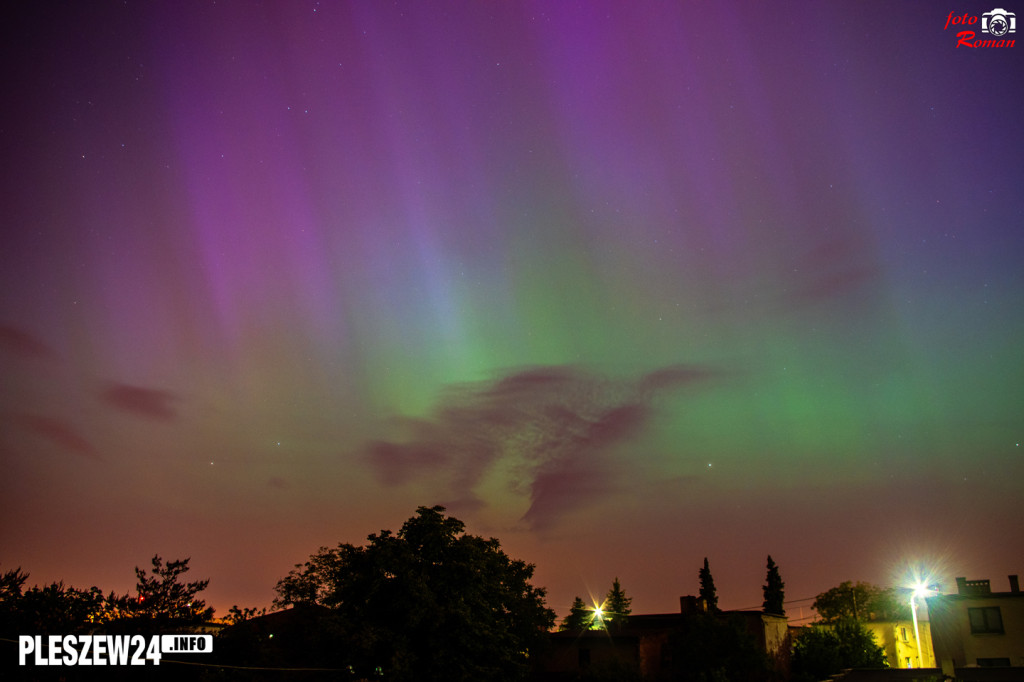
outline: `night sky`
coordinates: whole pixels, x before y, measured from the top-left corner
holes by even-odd
[[[637,612],[674,612],[708,556],[723,608],[760,607],[768,553],[778,562],[790,600],[811,597],[847,579],[902,585],[910,565],[933,570],[948,590],[954,575],[991,579],[1002,590],[1008,573],[1024,573],[1024,116],[1024,42],[1009,49],[959,47],[948,13],[982,15],[993,3],[871,2],[738,3],[445,1],[227,2],[27,3],[5,20],[0,325],[0,571],[21,566],[32,584],[55,581],[127,592],[151,556],[192,557],[190,578],[211,578],[206,600],[218,608],[270,605],[276,581],[318,548],[400,526],[421,505],[443,504],[475,534],[498,537],[507,553],[530,562],[560,616],[576,595],[602,596],[618,576]]]

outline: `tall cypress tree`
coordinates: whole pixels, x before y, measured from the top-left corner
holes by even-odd
[[[700,587],[699,594],[706,602],[709,613],[714,613],[718,612],[718,600],[713,578],[710,571],[708,559],[705,556],[703,568],[699,572]]]
[[[766,583],[763,587],[764,598],[763,607],[763,612],[780,615],[785,615],[784,605],[784,588],[785,584],[782,580],[777,566],[770,555],[767,558],[767,566]]]

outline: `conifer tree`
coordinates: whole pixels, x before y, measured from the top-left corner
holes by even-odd
[[[785,584],[782,580],[777,566],[770,555],[767,558],[767,566],[766,583],[763,587],[764,598],[763,607],[764,612],[779,615],[785,615],[784,606],[784,588]]]
[[[559,627],[559,631],[576,630],[584,630],[590,628],[593,620],[593,612],[587,609],[585,604],[579,596],[576,596],[570,608],[570,612],[562,621]]]
[[[618,577],[616,577],[611,588],[607,594],[603,609],[606,614],[605,620],[610,620],[621,625],[625,623],[629,614],[631,613],[631,604],[632,598],[627,596],[625,592],[621,587]]]
[[[709,613],[714,613],[718,612],[718,600],[713,578],[710,571],[708,559],[705,556],[703,568],[699,572],[700,587],[699,592],[699,596],[705,600]]]

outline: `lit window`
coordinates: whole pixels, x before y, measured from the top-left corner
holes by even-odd
[[[999,607],[981,607],[977,608],[968,608],[968,613],[972,634],[984,634],[993,633],[1000,634],[1004,633],[1003,624]]]

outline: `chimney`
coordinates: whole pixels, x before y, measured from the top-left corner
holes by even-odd
[[[966,577],[957,577],[956,580],[958,594],[963,595],[967,593],[967,581]]]
[[[680,597],[680,601],[681,613],[685,615],[699,613],[708,613],[708,608],[707,601],[702,597],[688,595]]]
[[[1015,575],[1009,575],[1010,590],[1014,593],[1019,593],[1020,591],[1018,575],[1014,574]]]

